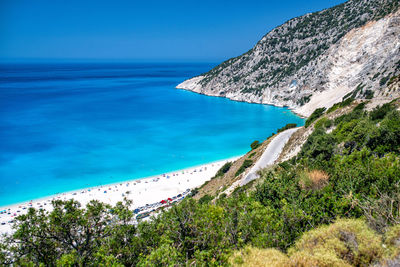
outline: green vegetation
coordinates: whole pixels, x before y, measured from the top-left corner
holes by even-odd
[[[26,266],[167,266],[205,266],[219,266],[229,264],[248,266],[248,261],[260,259],[271,260],[270,266],[310,266],[367,266],[377,261],[384,262],[399,255],[398,241],[400,237],[400,114],[392,104],[384,104],[369,113],[360,104],[350,112],[332,120],[315,118],[316,127],[296,157],[271,168],[262,171],[261,178],[234,191],[231,196],[205,196],[199,201],[189,198],[161,213],[150,221],[143,221],[136,225],[131,223],[133,212],[128,208],[130,203],[119,203],[113,207],[97,202],[91,202],[85,209],[73,201],[53,201],[55,209],[51,212],[30,209],[27,215],[19,216],[16,221],[14,234],[3,239],[0,246],[0,259],[3,265]],[[251,159],[243,162],[242,171],[252,165]],[[228,164],[219,171],[223,173],[231,168]],[[335,125],[334,130],[328,133],[326,129]]]
[[[387,77],[383,77],[380,81],[379,83],[380,85],[381,86],[382,86],[386,84],[390,78],[390,76],[385,76]]]
[[[335,266],[339,267],[346,266],[369,266],[382,258],[384,251],[383,237],[374,232],[363,220],[345,219],[341,219],[328,226],[323,226],[305,233],[289,250],[287,254],[275,249],[260,249],[251,247],[247,247],[234,253],[230,260],[231,264],[235,266],[301,266],[323,266],[330,267]],[[394,238],[398,238],[398,228],[390,230]],[[397,247],[392,240],[390,247],[387,251]]]
[[[321,116],[322,116],[326,109],[327,108],[319,108],[315,110],[306,121],[305,124],[305,126],[306,128],[312,124],[310,123],[312,123]]]
[[[222,176],[226,173],[228,172],[232,165],[232,162],[228,162],[224,164],[218,171],[215,176],[218,177],[218,176]]]
[[[235,176],[237,176],[244,172],[245,170],[253,164],[253,161],[248,159],[246,159],[241,166],[237,171],[235,174]]]
[[[259,141],[255,140],[257,141],[252,142],[250,146],[251,148],[251,150],[253,150],[257,148],[261,145]]]
[[[278,129],[277,132],[278,133],[282,132],[288,129],[295,128],[297,127],[297,124],[293,123],[288,123],[290,124],[287,124],[283,127]]]
[[[313,95],[307,95],[309,96],[304,96],[297,101],[297,105],[298,103],[301,107],[302,106],[307,103],[311,100],[311,96]]]
[[[350,93],[343,98],[344,100],[342,102],[334,104],[331,108],[328,109],[326,113],[328,113],[328,114],[340,108],[342,108],[351,105],[354,100],[355,95],[357,94],[357,90],[355,91]]]
[[[374,95],[374,91],[370,90],[365,90],[363,96],[364,94],[364,98],[367,99],[372,99]]]

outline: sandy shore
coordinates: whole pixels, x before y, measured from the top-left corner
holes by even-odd
[[[236,157],[198,166],[146,178],[127,181],[106,185],[87,188],[58,194],[22,203],[0,207],[0,233],[6,233],[11,231],[12,220],[17,216],[26,213],[29,207],[40,208],[50,211],[52,210],[51,201],[56,199],[65,200],[74,199],[80,202],[84,207],[90,200],[96,200],[113,205],[122,200],[126,197],[133,201],[132,210],[149,204],[160,203],[160,201],[170,198],[178,199],[176,196],[201,185],[212,178],[215,174],[226,162],[235,160],[240,157]]]

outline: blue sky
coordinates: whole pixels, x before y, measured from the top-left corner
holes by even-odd
[[[248,50],[271,29],[296,16],[330,7],[345,1],[343,0],[284,0],[258,1],[252,0],[232,1],[205,0],[201,1],[147,0],[94,1],[90,0],[0,0],[0,60],[16,59],[43,60],[73,59],[90,60],[192,61],[219,61],[242,54]]]

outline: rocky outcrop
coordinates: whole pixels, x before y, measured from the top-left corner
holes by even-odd
[[[399,0],[351,0],[343,4],[332,8],[293,19],[271,31],[258,42],[255,47],[243,55],[229,60],[204,74],[181,83],[176,87],[208,95],[226,97],[233,100],[269,104],[280,106],[288,106],[301,115],[308,116],[318,107],[329,107],[347,97],[361,98],[382,97],[393,97],[400,94],[398,86],[388,92],[387,87],[400,73],[400,21]]]

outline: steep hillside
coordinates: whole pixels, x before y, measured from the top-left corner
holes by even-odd
[[[352,92],[356,98],[367,98],[384,96],[380,89],[385,88],[391,78],[400,74],[400,23],[399,0],[351,0],[345,3],[329,9],[295,18],[276,28],[263,37],[251,50],[241,56],[230,59],[204,74],[181,83],[176,87],[208,95],[226,97],[234,100],[270,104],[290,107],[300,114],[307,116],[316,108],[323,106],[328,107],[342,100],[342,96]],[[400,93],[398,88],[392,92],[396,96]]]

